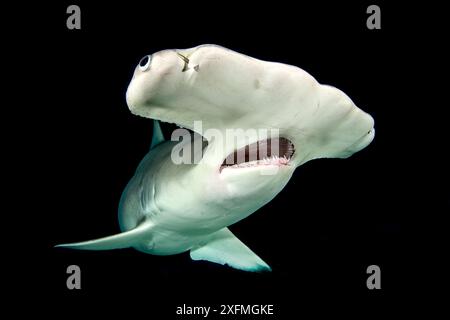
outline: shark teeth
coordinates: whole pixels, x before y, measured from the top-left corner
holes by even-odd
[[[260,166],[277,165],[277,166],[288,165],[291,158],[285,156],[281,157],[274,155],[270,157],[266,157],[261,160],[258,160],[247,162],[242,163],[224,167],[225,168],[244,168]]]

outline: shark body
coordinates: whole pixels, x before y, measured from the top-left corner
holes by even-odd
[[[349,97],[336,88],[320,84],[309,74],[297,67],[255,59],[216,45],[204,45],[184,50],[166,50],[144,57],[136,68],[127,91],[127,102],[132,114],[154,119],[152,146],[150,152],[144,157],[123,193],[119,206],[119,224],[122,232],[116,235],[84,242],[58,245],[69,249],[104,250],[132,247],[147,254],[168,255],[189,251],[192,259],[211,261],[247,271],[271,270],[267,264],[229,231],[227,227],[250,215],[275,197],[286,185],[297,167],[312,159],[330,157],[345,158],[367,146],[374,138],[374,122],[371,116],[356,107]],[[173,161],[173,150],[180,143],[172,141],[164,141],[158,120],[177,124],[197,132],[192,140],[186,139],[188,145],[194,145],[204,138],[208,141],[207,147],[196,150],[200,162],[189,164],[178,164]],[[255,135],[237,135],[231,143],[220,143],[215,137],[205,136],[194,126],[194,121],[201,121],[203,130],[211,130],[225,137],[227,129],[277,129],[280,136],[263,139]],[[256,154],[260,145],[266,144],[273,140],[283,147],[265,159],[261,159]],[[240,150],[245,150],[246,156],[243,162],[229,165],[225,161]],[[272,174],[262,174],[266,169],[274,169]]]

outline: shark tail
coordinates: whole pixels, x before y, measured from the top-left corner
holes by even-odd
[[[153,224],[149,221],[142,223],[135,228],[131,230],[114,235],[109,236],[102,238],[82,242],[63,244],[59,244],[54,247],[74,249],[83,250],[107,250],[127,248],[131,247],[140,243],[144,240],[149,238],[149,234],[148,231],[152,228]]]

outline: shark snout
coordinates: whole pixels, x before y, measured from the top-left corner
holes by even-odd
[[[352,150],[353,152],[357,152],[363,149],[369,145],[373,140],[375,135],[375,128],[372,127],[371,130],[369,130],[367,134],[366,134],[356,143],[352,146]]]
[[[363,146],[365,147],[371,143],[374,138],[375,134],[375,126],[374,128],[375,123],[374,118],[370,115],[367,113],[365,113],[366,121],[367,124],[369,129],[367,130],[367,134],[365,134],[365,141],[367,144]]]
[[[369,145],[373,140],[375,136],[375,134],[374,119],[368,114],[364,112],[362,118],[361,122],[365,123],[364,128],[365,126],[365,129],[360,137],[348,148],[348,152],[351,154],[355,153],[363,149]]]

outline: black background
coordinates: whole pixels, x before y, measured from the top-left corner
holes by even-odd
[[[448,208],[448,198],[430,180],[443,178],[430,174],[432,167],[420,156],[431,149],[430,142],[421,133],[429,123],[420,96],[422,64],[433,63],[418,52],[433,41],[417,24],[419,19],[403,6],[397,7],[381,2],[382,30],[368,30],[366,9],[372,2],[354,4],[256,3],[252,5],[232,2],[142,2],[92,3],[77,1],[81,8],[82,30],[66,29],[66,9],[72,2],[40,6],[33,32],[35,44],[23,64],[31,65],[30,89],[16,98],[27,108],[24,122],[31,131],[22,145],[27,144],[24,170],[34,175],[27,194],[18,204],[27,213],[19,216],[32,230],[27,249],[17,253],[35,273],[40,285],[34,297],[44,299],[38,306],[57,316],[62,305],[65,314],[123,314],[151,319],[175,318],[176,307],[183,304],[217,306],[221,304],[275,304],[276,319],[292,319],[310,309],[318,315],[324,313],[355,312],[362,317],[386,306],[398,305],[400,298],[423,295],[422,284],[433,282],[430,274],[423,274],[424,267],[432,263],[432,249],[424,244],[435,233],[427,224]],[[168,48],[187,48],[206,43],[218,44],[253,57],[295,65],[307,71],[320,82],[338,87],[350,96],[356,105],[375,117],[376,137],[370,146],[346,160],[329,159],[312,161],[298,168],[288,185],[273,201],[230,229],[273,268],[273,273],[257,274],[247,273],[205,262],[192,262],[187,254],[165,257],[146,255],[131,249],[101,252],[72,251],[52,248],[56,244],[91,239],[118,233],[117,208],[121,192],[150,146],[152,121],[131,115],[125,101],[125,92],[135,67],[142,56]],[[82,290],[66,289],[66,267],[72,264],[80,265],[82,272]],[[373,263],[381,267],[381,290],[368,290],[366,268]],[[439,275],[442,267],[435,265],[432,272]],[[19,296],[29,289],[18,286]]]

